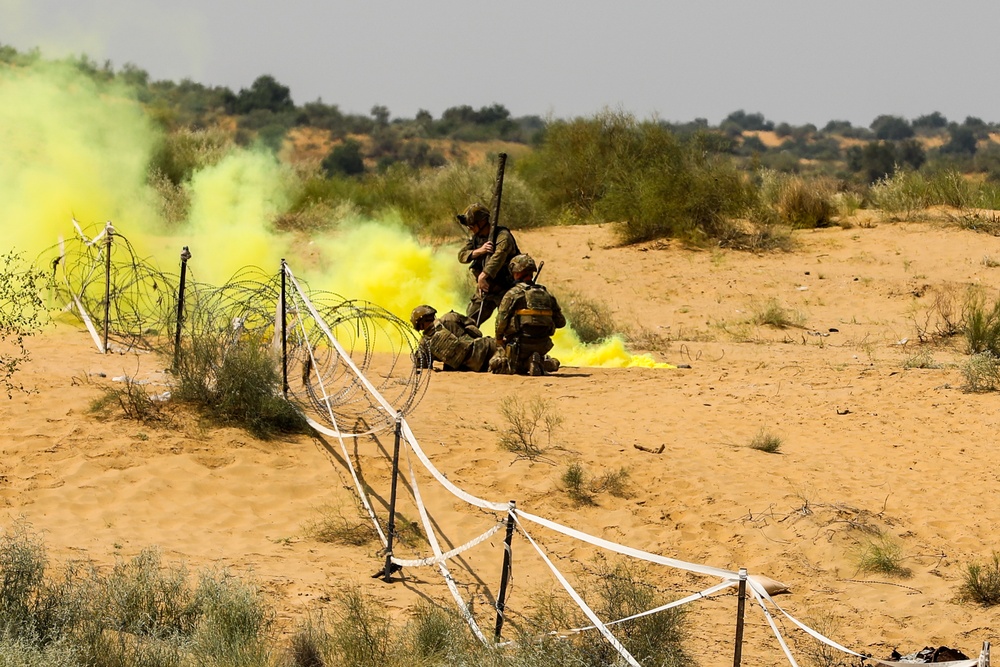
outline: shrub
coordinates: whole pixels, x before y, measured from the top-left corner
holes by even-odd
[[[392,629],[392,622],[385,608],[372,598],[357,588],[347,588],[336,594],[333,615],[333,630],[330,637],[330,645],[340,664],[356,667],[381,667],[388,664],[394,664],[393,650],[395,645]]]
[[[622,242],[631,243],[665,237],[677,237],[697,241],[715,238],[727,218],[743,216],[757,199],[754,189],[728,158],[721,160],[713,149],[708,134],[697,134],[682,141],[674,136],[666,126],[653,122],[638,122],[632,115],[621,112],[604,111],[593,118],[550,122],[542,146],[524,162],[520,173],[541,193],[543,204],[558,216],[567,210],[573,218],[584,220],[597,218],[622,222],[617,231]]]
[[[196,407],[205,417],[222,424],[242,427],[258,437],[267,438],[280,433],[304,432],[308,426],[301,414],[281,396],[282,378],[276,362],[264,341],[245,333],[233,332],[230,327],[215,327],[202,322],[191,336],[185,339],[175,370],[177,384],[173,396]]]
[[[499,443],[502,449],[516,453],[521,457],[532,459],[542,455],[551,443],[553,433],[562,422],[562,418],[555,410],[551,402],[538,396],[523,400],[515,394],[504,397],[500,403],[500,412],[507,423],[499,435]],[[545,445],[540,442],[543,431],[545,439]]]
[[[345,517],[341,507],[325,507],[320,511],[321,516],[305,526],[306,533],[320,542],[341,544],[349,546],[363,546],[371,543],[377,539],[377,534],[367,515],[356,511],[354,517]]]
[[[0,390],[6,390],[9,399],[15,391],[25,391],[23,385],[14,382],[13,377],[31,357],[25,341],[40,330],[44,311],[40,293],[44,280],[43,273],[32,266],[24,267],[20,256],[12,250],[0,256],[0,344],[4,345],[0,353]]]
[[[588,505],[594,504],[593,496],[588,487],[586,476],[582,465],[575,461],[569,465],[563,474],[561,480],[571,498],[579,504]]]
[[[1000,357],[1000,300],[996,301],[991,307],[986,306],[977,295],[972,294],[966,308],[964,323],[965,336],[969,353],[973,354],[988,353],[995,357]]]
[[[889,576],[905,578],[911,576],[911,571],[902,565],[903,557],[902,549],[896,540],[884,532],[880,531],[873,536],[867,537],[859,546],[857,553],[857,563],[859,571],[869,573],[883,574]]]
[[[596,343],[618,333],[611,310],[606,304],[592,299],[574,291],[568,291],[564,297],[560,298],[560,306],[570,325],[583,343]]]
[[[991,352],[982,352],[973,355],[966,361],[961,370],[965,381],[965,389],[972,392],[983,392],[994,391],[1000,388],[1000,361]]]
[[[166,420],[162,402],[157,400],[146,391],[143,385],[133,378],[125,376],[122,386],[108,385],[102,386],[103,395],[91,403],[89,411],[101,415],[107,415],[112,406],[117,406],[126,418],[146,423],[154,423]]]
[[[750,448],[768,453],[778,453],[782,445],[782,439],[762,428],[754,435],[749,444]]]
[[[224,667],[263,667],[269,664],[270,651],[269,647],[270,633],[274,620],[273,611],[266,605],[263,593],[256,585],[243,582],[224,571],[202,573],[196,593],[196,604],[199,614],[197,625],[192,637],[192,652],[200,665]]]
[[[321,163],[322,170],[329,176],[344,175],[351,176],[364,173],[365,167],[360,142],[353,139],[347,139],[334,147]]]
[[[959,595],[963,600],[976,602],[985,606],[992,606],[1000,604],[1000,553],[993,552],[991,562],[985,565],[981,565],[976,563],[967,565]]]

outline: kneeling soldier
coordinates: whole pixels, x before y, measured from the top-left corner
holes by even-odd
[[[555,297],[548,293],[545,287],[534,283],[533,278],[537,268],[533,259],[528,254],[521,254],[510,260],[509,269],[517,283],[505,293],[497,312],[496,331],[497,343],[505,353],[495,356],[489,370],[495,373],[538,375],[555,372],[560,366],[559,361],[546,355],[554,347],[551,338],[557,328],[563,328],[567,324]]]

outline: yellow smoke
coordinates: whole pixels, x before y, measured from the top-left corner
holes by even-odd
[[[623,340],[618,336],[614,336],[601,343],[593,344],[585,344],[580,341],[570,322],[568,327],[558,330],[553,338],[554,347],[550,354],[559,359],[562,364],[567,366],[616,368],[629,367],[662,368],[677,368],[668,363],[656,362],[649,354],[637,355],[631,354],[626,348]]]
[[[115,86],[98,84],[63,63],[40,63],[27,68],[0,67],[0,211],[3,218],[4,244],[32,255],[56,243],[58,236],[72,234],[72,217],[89,224],[109,220],[142,224],[155,216],[154,200],[144,184],[147,164],[156,139],[154,129],[139,105],[130,99],[124,90]]]
[[[97,83],[68,64],[41,61],[29,67],[0,69],[0,213],[3,217],[4,244],[33,256],[73,234],[72,218],[91,228],[110,219],[144,259],[151,258],[163,270],[175,272],[181,247],[189,246],[193,255],[189,268],[199,281],[221,285],[239,269],[252,265],[277,274],[282,258],[315,289],[334,292],[348,299],[368,300],[407,320],[413,307],[427,303],[443,313],[453,308],[463,313],[469,288],[466,268],[456,261],[454,247],[433,248],[423,244],[393,214],[376,221],[358,217],[339,220],[334,231],[304,240],[273,232],[273,220],[288,210],[293,173],[268,152],[235,148],[218,163],[198,170],[184,186],[191,204],[187,220],[168,228],[161,219],[159,194],[147,184],[147,169],[163,134],[128,91],[113,83]],[[631,355],[618,337],[599,345],[583,345],[569,327],[556,334],[554,354],[566,365],[618,367],[631,366],[662,367],[646,355]],[[492,324],[484,324],[483,333],[492,334]]]

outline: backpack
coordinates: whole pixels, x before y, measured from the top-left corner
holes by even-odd
[[[556,328],[552,315],[552,299],[543,286],[539,285],[531,285],[526,288],[524,293],[525,301],[525,307],[515,311],[517,324],[516,328],[521,334],[530,338],[542,338],[549,337],[554,333]]]

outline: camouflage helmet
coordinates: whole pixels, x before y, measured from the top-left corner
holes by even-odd
[[[418,327],[418,322],[427,317],[433,318],[436,314],[437,310],[428,305],[420,305],[411,312],[410,320],[412,325],[415,329]]]
[[[535,262],[531,256],[527,254],[520,254],[511,259],[509,265],[510,272],[515,275],[528,271],[535,272],[537,269]]]
[[[476,202],[467,207],[462,217],[463,217],[467,226],[472,225],[480,221],[488,222],[490,218],[490,213],[486,206],[481,203]]]

